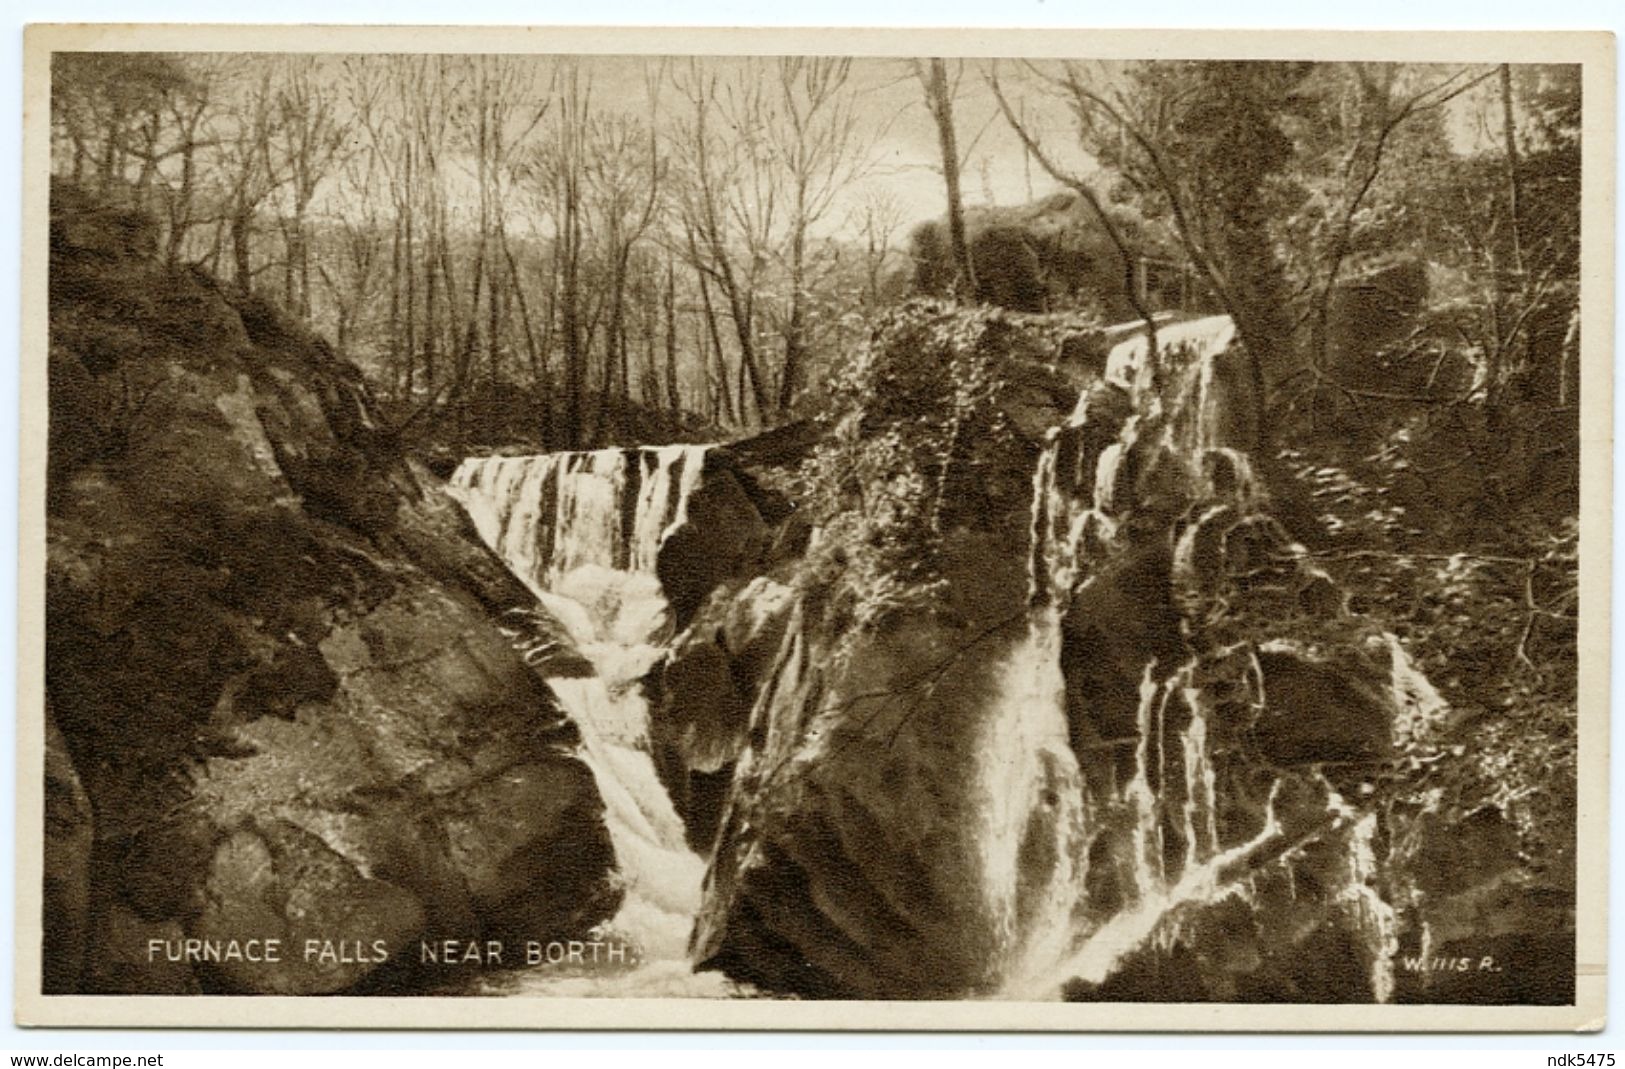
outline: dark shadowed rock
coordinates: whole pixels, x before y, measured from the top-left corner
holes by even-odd
[[[426,913],[418,897],[389,882],[368,877],[318,837],[288,822],[271,820],[243,826],[227,836],[212,855],[203,889],[207,905],[188,930],[195,937],[223,943],[249,933],[280,940],[285,951],[279,964],[231,961],[211,962],[203,967],[211,986],[230,992],[300,995],[337,993],[351,988],[381,965],[379,947],[392,948],[396,958],[406,958],[413,941],[425,934]]]
[[[725,459],[749,471],[760,472],[765,469],[791,470],[807,457],[828,430],[815,420],[801,420],[742,439],[719,446],[712,453],[713,457]]]
[[[65,994],[77,992],[88,952],[90,875],[94,837],[94,815],[64,740],[48,707],[46,711],[44,830],[44,883],[42,895],[42,963],[44,971],[42,991],[48,994]]]
[[[1486,805],[1466,814],[1428,808],[1407,829],[1401,859],[1414,892],[1410,906],[1415,934],[1402,945],[1396,999],[1403,1002],[1560,1005],[1573,1003],[1577,952],[1572,874],[1530,870],[1515,825],[1494,805]],[[1428,941],[1419,939],[1424,925]]]
[[[1267,758],[1284,765],[1318,763],[1353,764],[1380,761],[1393,755],[1394,726],[1398,710],[1393,699],[1391,674],[1387,663],[1374,663],[1351,650],[1334,659],[1316,657],[1285,644],[1276,644],[1257,652],[1268,705],[1251,728],[1251,740]]]
[[[943,998],[981,988],[988,980],[996,942],[995,924],[975,878],[980,803],[976,778],[985,710],[996,700],[997,668],[1009,645],[1004,634],[976,642],[975,633],[930,613],[899,615],[836,662],[793,622],[751,721],[750,749],[737,766],[692,944],[697,964],[768,988],[819,997]]]
[[[89,957],[79,993],[134,995],[189,995],[203,992],[194,965],[184,958],[187,931],[177,919],[153,921],[142,918],[121,900],[114,898],[103,903],[98,912],[95,934],[97,951]]]
[[[498,614],[526,613],[532,627],[554,626],[428,473],[405,459],[353,367],[266,301],[227,294],[202,273],[167,269],[145,258],[139,230],[63,191],[53,200],[51,458],[48,516],[47,691],[97,821],[88,893],[92,962],[80,990],[154,993],[205,990],[298,994],[399,989],[417,937],[558,937],[579,934],[612,913],[618,896],[605,880],[614,860],[593,778],[575,753],[578,735],[549,690],[495,624]],[[69,769],[52,757],[63,833],[46,866],[58,899],[64,963],[72,962],[79,831]],[[245,938],[255,933],[287,939],[283,966],[149,959],[148,940]],[[390,965],[371,952],[305,961],[304,941],[342,938],[387,944]]]
[[[746,743],[752,704],[769,677],[795,602],[791,589],[764,576],[745,583],[731,583],[712,592],[687,630],[679,635],[659,669],[649,733],[656,767],[684,823],[690,845],[701,853],[709,851],[721,818],[722,792]]]
[[[1132,549],[1106,567],[1093,581],[1075,593],[1063,619],[1062,669],[1066,684],[1074,747],[1081,753],[1101,743],[1131,738],[1135,734],[1140,685],[1148,657],[1156,657],[1162,663],[1172,663],[1184,653],[1179,616],[1170,596],[1170,548],[1164,543],[1158,542]]]
[[[1019,434],[1036,444],[1042,442],[1050,429],[1058,425],[1069,415],[1077,400],[1077,388],[1066,375],[1046,365],[1028,360],[1011,360],[1002,365],[1001,385],[995,401]]]
[[[740,479],[727,467],[710,467],[689,501],[686,521],[668,534],[661,545],[656,570],[678,627],[685,627],[707,594],[726,579],[754,575],[763,567],[773,537],[770,527]]]

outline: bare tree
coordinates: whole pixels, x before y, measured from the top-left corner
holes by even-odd
[[[946,188],[948,226],[951,252],[956,271],[955,292],[962,297],[967,297],[975,292],[975,274],[968,245],[960,185],[961,158],[953,112],[954,91],[948,76],[946,62],[940,58],[913,61],[914,71],[924,90],[925,102],[937,128],[943,175]]]
[[[860,136],[857,96],[849,89],[850,58],[782,57],[776,63],[777,120],[768,126],[769,136],[787,175],[790,192],[788,211],[788,270],[789,306],[783,329],[783,357],[776,408],[781,418],[789,412],[802,384],[808,339],[808,232],[826,216],[836,195],[861,176],[870,163],[879,128]]]
[[[740,357],[737,418],[747,422],[746,399],[753,404],[758,424],[773,411],[758,355],[755,314],[755,285],[765,261],[767,240],[758,236],[771,232],[778,204],[776,184],[765,180],[766,168],[757,166],[765,149],[749,127],[739,125],[760,103],[761,83],[746,70],[728,84],[730,120],[742,136],[730,140],[720,136],[719,73],[707,70],[695,59],[673,72],[674,85],[688,106],[688,114],[673,137],[674,153],[683,171],[677,194],[693,268],[704,276],[702,286],[715,287],[727,307]]]
[[[584,171],[608,277],[608,302],[602,387],[594,439],[602,440],[611,397],[617,395],[625,402],[632,398],[632,380],[627,332],[629,279],[634,251],[654,220],[666,166],[660,152],[652,114],[647,124],[624,115],[602,118],[593,124],[591,150]]]
[[[191,229],[199,223],[199,167],[202,153],[216,144],[203,133],[208,125],[206,121],[218,105],[214,97],[215,86],[221,75],[223,61],[209,57],[193,57],[188,66],[188,84],[184,89],[171,95],[168,102],[169,120],[176,132],[176,144],[171,154],[179,160],[179,173],[173,185],[166,187],[165,212],[168,234],[165,250],[166,261],[171,264],[179,263]]]
[[[338,114],[339,95],[321,61],[312,55],[283,56],[273,76],[277,84],[273,104],[275,115],[267,146],[267,166],[280,195],[279,227],[284,244],[283,297],[286,306],[300,316],[310,315],[310,266],[308,214],[319,187],[327,179],[349,135]]]
[[[384,231],[375,191],[381,183],[378,176],[383,169],[380,153],[369,146],[366,150],[351,154],[345,161],[339,187],[342,207],[338,212],[339,248],[330,268],[326,257],[318,259],[317,270],[335,310],[335,341],[340,352],[347,351],[355,324],[364,314],[374,295],[374,281],[380,272]]]
[[[864,276],[866,304],[872,309],[879,306],[882,277],[893,239],[903,222],[903,210],[895,195],[884,189],[874,189],[869,191],[863,202],[858,226],[864,242]]]
[[[1088,207],[1110,242],[1121,264],[1123,295],[1145,326],[1147,342],[1147,357],[1155,373],[1158,362],[1156,321],[1135,280],[1135,257],[1125,237],[1112,218],[1094,187],[1080,175],[1061,166],[1030,126],[1012,107],[999,80],[996,63],[987,71],[987,81],[995,96],[1001,113],[1022,144],[1027,160],[1035,159],[1051,178],[1077,193]]]
[[[270,62],[258,61],[241,70],[232,81],[237,103],[231,114],[221,118],[222,131],[215,137],[218,147],[213,169],[221,181],[221,224],[230,246],[234,286],[243,293],[252,291],[255,272],[253,253],[260,209],[278,186],[278,176],[272,165],[270,144],[278,129],[274,68]]]
[[[564,442],[572,448],[584,443],[585,434],[583,399],[587,382],[587,362],[591,338],[582,277],[586,254],[586,176],[591,130],[591,76],[585,76],[578,60],[564,61],[556,79],[557,93],[545,148],[537,148],[529,171],[538,179],[538,206],[552,221],[552,253],[556,274],[554,305],[559,322],[558,335],[564,375]]]
[[[1113,67],[1069,61],[1057,64],[1024,63],[1028,75],[1070,111],[1085,147],[1149,205],[1166,214],[1198,277],[1235,322],[1247,355],[1260,439],[1269,439],[1269,394],[1301,373],[1324,377],[1330,299],[1349,254],[1358,213],[1379,173],[1394,132],[1411,117],[1440,106],[1475,83],[1467,71],[1459,71],[1400,95],[1396,69],[1347,68],[1357,90],[1348,137],[1328,146],[1325,194],[1330,205],[1304,288],[1294,292],[1276,235],[1267,192],[1274,177],[1289,166],[1304,172],[1305,139],[1290,137],[1284,128],[1300,105],[1303,83],[1316,68],[1304,63],[1147,63]],[[1039,151],[1043,147],[1000,96],[1005,116],[1037,159],[1059,180],[1067,181]],[[1307,355],[1294,336],[1303,321],[1310,327]],[[1250,145],[1247,153],[1234,150],[1240,141]]]

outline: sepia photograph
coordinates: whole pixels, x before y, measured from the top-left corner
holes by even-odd
[[[289,33],[31,29],[25,355],[22,628],[18,1016],[23,1023],[766,1028],[1601,1028],[1606,817],[1614,54],[1608,35],[1176,37],[1190,54],[1129,35],[891,35],[843,49],[839,36],[634,34],[461,38],[453,31]]]

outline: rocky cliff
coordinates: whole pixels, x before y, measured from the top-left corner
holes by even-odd
[[[51,207],[50,455],[48,472],[46,990],[161,994],[196,991],[299,994],[396,990],[412,983],[419,939],[549,938],[580,933],[614,911],[617,894],[605,877],[615,862],[594,780],[576,753],[578,731],[496,621],[516,609],[530,629],[554,627],[430,475],[403,455],[353,367],[262,300],[226,291],[206,274],[157,262],[151,224],[55,187]],[[228,950],[279,939],[281,963],[267,966]],[[562,644],[522,634],[530,649]]]
[[[1348,610],[1348,598],[1278,517],[1279,488],[1254,471],[1255,418],[1227,368],[1244,357],[1222,317],[1162,329],[1155,376],[1142,338],[1119,339],[1081,396],[1031,342],[1022,318],[921,304],[894,311],[836,389],[835,415],[797,467],[755,473],[786,488],[799,507],[768,539],[779,548],[711,582],[656,676],[651,733],[664,741],[663,774],[710,868],[690,950],[696,964],[772,990],[819,997],[950,997],[969,993],[1028,998],[1272,1001],[1563,1001],[1572,990],[1572,913],[1521,869],[1501,814],[1444,812],[1424,773],[1450,714],[1396,638]],[[1447,944],[1451,954],[1500,954],[1508,978],[1486,986],[1403,964]],[[1471,842],[1480,865],[1443,877],[1424,855],[1446,841]],[[729,529],[694,524],[688,538],[729,545]]]

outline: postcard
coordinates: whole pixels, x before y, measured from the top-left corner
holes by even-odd
[[[23,1025],[422,1028],[1545,1031],[1601,1029],[1605,978],[1615,64],[1610,34],[585,29],[37,25],[27,32],[17,1017]]]

